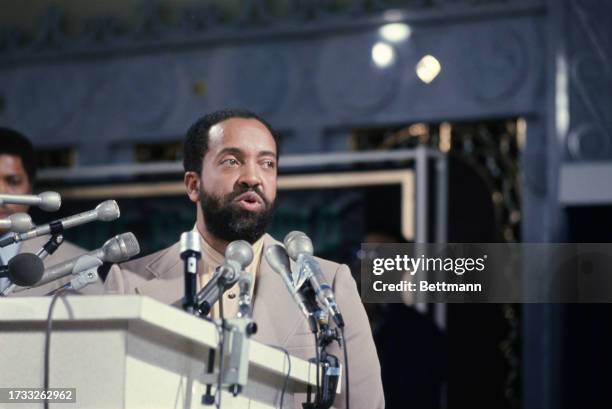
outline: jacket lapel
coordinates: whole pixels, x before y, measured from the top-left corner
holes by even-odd
[[[143,267],[155,277],[136,287],[135,292],[139,294],[148,296],[166,304],[180,306],[184,290],[183,264],[180,256],[179,243],[176,243],[160,256]]]

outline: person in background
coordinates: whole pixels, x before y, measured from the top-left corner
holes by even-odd
[[[36,156],[31,142],[22,134],[12,129],[0,127],[0,193],[7,194],[32,194],[36,179]],[[5,265],[16,255],[22,253],[37,253],[51,236],[41,236],[30,240],[9,245],[5,247],[0,247],[0,265]],[[65,240],[56,251],[44,259],[44,264],[46,268],[84,254],[86,250]],[[70,281],[71,277],[69,276],[54,281],[41,286],[18,292],[13,292],[10,296],[40,296],[62,286]],[[10,204],[0,204],[0,219],[6,218],[15,213],[27,213],[29,209],[28,205]],[[102,294],[104,285],[100,281],[78,291],[83,294]],[[0,293],[11,284],[8,278],[4,277],[0,279]],[[0,230],[0,238],[13,233]],[[51,219],[53,214],[49,213]]]

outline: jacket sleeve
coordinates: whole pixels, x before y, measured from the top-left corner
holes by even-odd
[[[384,409],[385,404],[381,376],[380,364],[375,346],[369,321],[357,290],[357,286],[347,265],[341,265],[336,272],[333,285],[337,303],[345,322],[345,342],[347,349],[349,363],[350,405],[351,409]],[[336,397],[334,407],[345,408],[345,394],[346,390],[343,370],[342,377],[341,394]],[[337,350],[338,356],[344,367],[344,356],[342,350]]]

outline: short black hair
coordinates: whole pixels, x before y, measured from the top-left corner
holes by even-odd
[[[33,185],[35,181],[37,169],[36,160],[36,155],[32,144],[28,138],[14,129],[0,127],[0,154],[7,154],[20,157],[25,171],[29,179],[30,185]]]
[[[239,109],[227,109],[217,111],[207,114],[199,119],[191,126],[187,132],[184,145],[184,149],[183,164],[185,172],[192,171],[200,174],[202,169],[202,164],[204,156],[208,149],[209,131],[215,125],[226,120],[233,118],[255,119],[264,125],[271,134],[275,142],[277,150],[277,158],[279,149],[277,135],[271,126],[262,118],[251,111]]]

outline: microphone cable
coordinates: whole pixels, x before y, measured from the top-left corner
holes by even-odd
[[[316,382],[315,397],[315,401],[317,402],[319,401],[321,392],[320,391],[320,357],[319,346],[318,333],[314,331],[315,347],[315,353],[316,375]]]
[[[289,352],[284,348],[280,346],[271,345],[269,344],[265,344],[275,349],[282,351],[285,355],[287,359],[288,365],[288,369],[283,383],[283,387],[281,391],[280,404],[280,409],[283,409],[284,401],[284,397],[287,389],[290,376],[291,372],[291,360]]]
[[[347,345],[347,341],[345,337],[344,331],[344,327],[340,327],[341,334],[343,342],[343,348],[345,372],[346,394],[345,393],[346,403],[346,409],[350,409],[349,394],[350,391],[349,386],[349,369]]]
[[[52,316],[55,305],[58,299],[66,295],[66,293],[79,294],[77,292],[65,289],[61,289],[53,295],[49,306],[46,325],[44,352],[44,379],[43,384],[45,392],[49,390],[50,360],[50,343],[53,323]],[[49,409],[48,393],[45,393],[44,405],[44,409]]]

